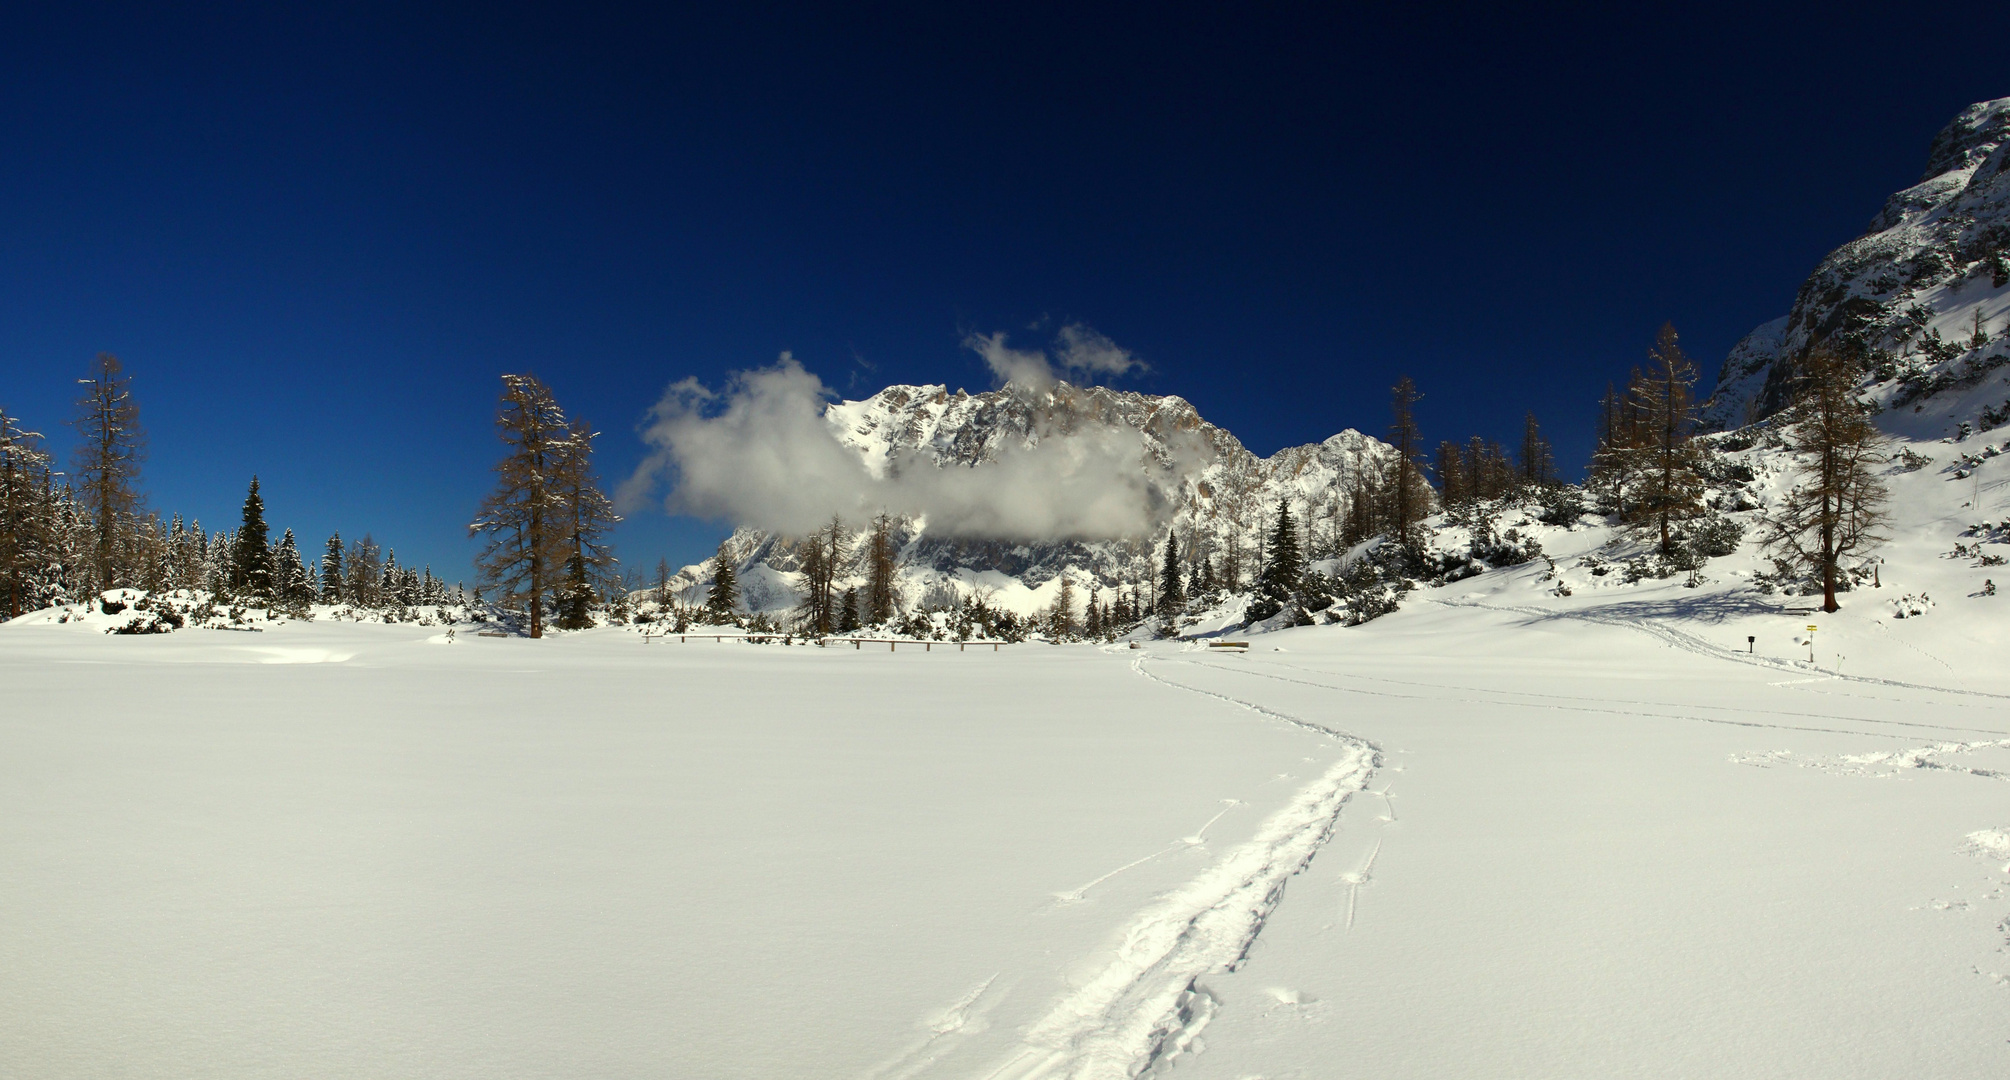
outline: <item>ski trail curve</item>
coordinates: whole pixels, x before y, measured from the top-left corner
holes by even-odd
[[[1216,699],[1330,737],[1342,745],[1340,757],[1314,782],[1294,794],[1289,803],[1263,822],[1251,838],[1229,851],[1197,877],[1156,900],[1133,918],[1111,960],[1028,1029],[1021,1047],[983,1076],[990,1080],[1134,1080],[1183,1055],[1216,1011],[1216,1001],[1201,981],[1206,975],[1237,970],[1283,896],[1288,879],[1302,871],[1330,838],[1348,798],[1366,788],[1380,762],[1380,748],[1367,740],[1249,702],[1160,678],[1139,658],[1132,663],[1133,672],[1172,688]]]
[[[1989,699],[2004,700],[2010,695],[1866,676],[1851,675],[1774,658],[1738,653],[1690,633],[1646,620],[1587,611],[1556,610],[1516,605],[1493,604],[1467,600],[1431,599],[1427,601],[1449,607],[1462,607],[1516,614],[1545,619],[1562,618],[1630,629],[1658,638],[1670,646],[1699,655],[1751,665],[1795,672],[1814,670],[1842,681]]]

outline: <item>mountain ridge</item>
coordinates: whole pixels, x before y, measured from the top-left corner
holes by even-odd
[[[1193,559],[1242,562],[1242,579],[1252,578],[1257,554],[1252,545],[1282,498],[1306,521],[1317,549],[1330,548],[1351,502],[1350,487],[1357,477],[1383,470],[1396,452],[1388,444],[1353,429],[1261,458],[1181,397],[1062,382],[1039,392],[1015,385],[973,394],[941,384],[889,386],[866,398],[830,403],[823,416],[840,442],[859,454],[875,477],[904,466],[969,467],[997,460],[1001,453],[1053,439],[1112,432],[1134,432],[1142,441],[1153,530],[1147,535],[1114,539],[1032,542],[931,535],[926,521],[908,516],[897,523],[902,608],[947,606],[963,596],[982,595],[993,604],[1023,615],[1050,605],[1064,574],[1080,589],[1101,589],[1148,583],[1156,576],[1155,552],[1169,529]],[[742,526],[726,542],[749,610],[775,612],[794,605],[798,561],[795,538]],[[682,568],[669,587],[685,603],[704,601],[717,557]],[[841,580],[841,587],[863,580],[856,573]]]

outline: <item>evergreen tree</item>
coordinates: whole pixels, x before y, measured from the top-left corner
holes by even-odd
[[[860,612],[860,598],[856,587],[849,587],[843,595],[840,607],[837,633],[851,633],[861,629]]]
[[[209,538],[198,520],[193,520],[190,524],[183,539],[177,569],[178,587],[193,590],[207,588],[207,555],[209,548]]]
[[[1049,631],[1055,638],[1068,638],[1074,636],[1077,626],[1075,611],[1075,589],[1071,579],[1064,572],[1059,578],[1059,586],[1056,599],[1049,613]]]
[[[739,598],[736,572],[727,542],[723,540],[716,554],[712,587],[706,603],[707,621],[722,625],[731,623],[735,620]]]
[[[4,592],[5,608],[9,619],[39,607],[47,591],[45,579],[51,559],[55,528],[53,501],[45,497],[50,493],[51,463],[49,455],[41,449],[42,436],[21,428],[15,418],[0,410],[0,592]]]
[[[401,588],[402,576],[400,568],[393,549],[388,551],[382,564],[378,580],[377,592],[381,606],[388,608],[405,606]]]
[[[76,403],[77,413],[71,423],[81,437],[74,461],[77,492],[94,528],[92,568],[95,572],[95,589],[113,588],[121,583],[128,568],[119,564],[118,557],[123,532],[132,527],[140,515],[143,501],[137,487],[146,442],[130,387],[130,377],[122,377],[123,366],[116,356],[102,352],[95,361],[91,377],[77,381],[86,388]]]
[[[582,419],[571,426],[569,438],[558,457],[554,484],[563,512],[567,558],[565,591],[568,610],[565,628],[579,629],[591,624],[587,614],[598,591],[617,588],[616,561],[606,535],[621,519],[603,490],[591,463],[594,440],[598,435]]]
[[[582,553],[576,550],[567,557],[562,583],[558,589],[556,626],[560,629],[573,630],[587,629],[593,625],[592,611],[595,597],[589,569]]]
[[[1169,630],[1173,627],[1178,616],[1185,612],[1185,594],[1179,560],[1179,546],[1175,533],[1169,529],[1159,580],[1159,592],[1156,612]]]
[[[243,507],[241,523],[236,534],[232,562],[232,590],[235,595],[254,601],[270,601],[274,596],[274,564],[268,545],[268,528],[263,516],[263,504],[258,481],[254,475]]]
[[[1885,522],[1886,485],[1874,470],[1886,461],[1885,439],[1870,420],[1871,408],[1854,393],[1862,368],[1854,357],[1818,347],[1797,371],[1796,402],[1788,412],[1789,448],[1797,455],[1797,483],[1764,518],[1764,546],[1788,565],[1819,575],[1823,584],[1825,611],[1836,612],[1841,559],[1848,555],[1875,547],[1886,538],[1876,532]]]
[[[1104,635],[1104,620],[1101,606],[1098,597],[1099,590],[1091,590],[1090,597],[1087,604],[1084,621],[1086,635],[1092,639],[1101,639]]]
[[[1251,604],[1250,615],[1252,621],[1260,621],[1288,608],[1296,607],[1301,589],[1304,567],[1296,528],[1291,517],[1288,500],[1280,499],[1275,524],[1268,541],[1269,558],[1258,581],[1256,600]]]
[[[330,536],[321,563],[321,602],[330,605],[342,603],[345,599],[345,588],[343,556],[343,544],[338,532]]]
[[[273,570],[273,598],[291,611],[302,612],[313,602],[314,589],[291,529],[286,529],[283,534],[280,543],[271,555]]]

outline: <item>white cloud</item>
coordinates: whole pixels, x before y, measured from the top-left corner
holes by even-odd
[[[1007,335],[1001,331],[986,335],[972,334],[965,338],[963,345],[980,355],[1001,385],[1011,385],[1038,392],[1050,390],[1058,380],[1057,370],[1080,383],[1092,382],[1099,376],[1119,376],[1148,369],[1142,360],[1101,333],[1081,323],[1069,323],[1059,330],[1051,351],[1014,349],[1006,344]]]
[[[690,378],[672,385],[652,411],[641,435],[653,452],[621,487],[622,502],[633,507],[668,484],[665,509],[798,536],[839,515],[856,524],[881,511],[924,518],[930,534],[1014,541],[1043,541],[1138,536],[1155,529],[1168,501],[1153,480],[1140,433],[1122,428],[1095,428],[1041,438],[1030,446],[1008,445],[995,459],[972,466],[942,467],[916,454],[894,458],[881,478],[871,475],[858,452],[840,442],[822,414],[831,392],[786,353],[772,367],[735,374],[723,392],[713,392]],[[1004,348],[1002,335],[993,335],[996,353],[1017,373],[1016,386],[1047,371],[1043,357]]]
[[[1132,353],[1116,345],[1110,338],[1080,323],[1073,323],[1062,327],[1058,334],[1057,358],[1063,368],[1071,372],[1089,376],[1100,375],[1119,376],[1146,369],[1146,365]]]
[[[1015,350],[1006,345],[1006,334],[1001,331],[986,335],[970,334],[964,341],[964,346],[978,353],[985,361],[1001,385],[1012,385],[1039,392],[1050,390],[1057,380],[1045,354],[1039,351]]]

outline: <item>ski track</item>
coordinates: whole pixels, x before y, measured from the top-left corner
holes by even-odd
[[[1843,681],[1998,700],[2010,700],[2010,695],[1864,676],[1848,675],[1780,658],[1741,654],[1710,642],[1696,635],[1646,620],[1588,611],[1555,610],[1515,605],[1502,605],[1463,600],[1431,600],[1427,602],[1453,607],[1462,607],[1516,614],[1545,619],[1564,618],[1631,629],[1653,636],[1676,648],[1703,656],[1792,672],[1814,670]]]
[[[1439,693],[1408,693],[1336,685],[1252,670],[1244,665],[1261,665],[1310,674],[1304,667],[1261,660],[1243,660],[1234,664],[1181,660],[1173,661],[1223,671],[1238,671],[1249,675],[1342,693],[1398,699],[1466,704],[1504,705],[1663,719],[1679,719],[1733,726],[1855,735],[1879,735],[1875,732],[1806,725],[1774,724],[1700,715],[1693,712],[1644,711],[1661,703],[1518,691],[1493,691],[1453,684],[1425,683],[1349,673],[1320,671],[1316,673],[1342,679],[1432,690],[1458,691],[1478,697],[1454,697]],[[1848,718],[1860,723],[1947,731],[2010,735],[1999,729],[1866,718]],[[1751,709],[1699,704],[1679,708],[1837,720],[1833,714]],[[1886,683],[1918,690],[1939,691],[1943,688]],[[1850,678],[1824,673],[1823,680]],[[1538,699],[1519,702],[1513,698]],[[1945,691],[1953,693],[1976,693],[1965,691]]]
[[[1168,680],[1151,672],[1142,656],[1130,665],[1136,674],[1174,689],[1211,698],[1335,739],[1344,748],[1340,758],[1316,781],[1296,793],[1288,804],[1262,823],[1251,839],[1235,847],[1195,878],[1158,899],[1132,919],[1111,961],[1029,1028],[1020,1049],[983,1076],[989,1080],[1124,1080],[1146,1076],[1190,1051],[1219,1005],[1202,981],[1209,974],[1237,971],[1281,899],[1289,879],[1304,870],[1335,830],[1341,812],[1353,793],[1365,790],[1381,760],[1381,749],[1371,741],[1240,699]]]
[[[1677,712],[1654,712],[1595,704],[1612,699],[1583,698],[1565,699],[1589,702],[1594,704],[1576,705],[1508,700],[1506,696],[1455,697],[1432,694],[1410,694],[1333,685],[1234,666],[1193,661],[1174,661],[1218,671],[1231,672],[1347,694],[1405,700],[1463,704],[1499,705],[1613,716],[1626,716],[1657,719],[1673,719],[1741,727],[1879,737],[1879,733],[1849,729],[1742,721]],[[1982,731],[1992,734],[2010,734],[1990,729],[1951,728],[1944,725],[1907,725],[1947,730]],[[1417,686],[1377,677],[1329,673],[1339,678],[1367,679]],[[1512,692],[1516,697],[1557,697],[1517,692]],[[1447,686],[1484,695],[1488,692]],[[1305,670],[1291,665],[1277,665],[1296,671]],[[1862,723],[1880,723],[1885,721],[1865,720]],[[1617,700],[1614,704],[1638,704]]]

